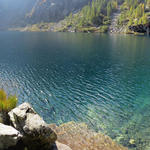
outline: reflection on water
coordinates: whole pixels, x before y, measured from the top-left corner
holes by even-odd
[[[66,122],[74,120],[74,121],[85,122],[93,129],[105,133],[122,144],[136,150],[143,150],[148,149],[150,132],[149,128],[150,120],[150,111],[149,107],[150,103],[150,54],[149,45],[150,39],[147,37],[141,37],[118,35],[81,34],[61,33],[30,33],[8,32],[0,32],[0,87],[4,87],[7,91],[17,93],[20,103],[27,101],[31,103],[34,107],[44,118],[47,122],[60,124]]]

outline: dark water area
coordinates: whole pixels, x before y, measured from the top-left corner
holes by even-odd
[[[0,87],[12,94],[17,94],[19,100],[19,104],[26,101],[32,104],[38,113],[49,123],[55,123],[60,124],[71,121],[84,122],[88,124],[90,128],[104,133],[108,135],[116,141],[135,150],[150,150],[150,38],[141,36],[94,34],[70,33],[51,33],[7,32],[0,32]]]

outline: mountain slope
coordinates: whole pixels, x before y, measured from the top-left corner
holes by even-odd
[[[113,21],[112,16],[118,9],[118,5],[121,8],[118,15],[115,20],[115,24],[112,25],[115,27],[115,31],[119,30],[119,32],[128,32],[129,26],[134,25],[145,24],[149,22],[150,14],[150,0],[13,0],[13,4],[11,0],[0,0],[0,29],[5,28],[26,27],[18,30],[29,31],[52,31],[87,32],[107,32],[112,21]]]
[[[37,0],[37,1],[32,9],[27,15],[26,17],[30,23],[45,22],[55,22],[61,20],[59,19],[64,19],[64,17],[69,15],[70,12],[72,12],[76,11],[80,9],[86,4],[87,4],[89,0]]]
[[[88,4],[89,5],[84,6],[82,10],[76,14],[71,14],[64,20],[60,22],[59,28],[54,27],[55,31],[62,31],[81,32],[105,32],[109,31],[114,30],[115,33],[133,33],[130,29],[131,26],[145,25],[148,26],[150,25],[150,0],[93,0],[92,3]],[[108,30],[110,25],[111,26],[113,22],[113,17],[117,12],[117,16],[115,17],[115,21],[113,25],[113,29],[109,30]],[[145,32],[145,26],[143,28]]]
[[[24,14],[26,14],[33,6],[36,0],[12,0],[14,1],[10,0],[0,0],[0,28],[7,28],[11,26],[21,25],[25,24],[24,19]]]
[[[84,5],[88,3],[89,0],[12,0],[0,0],[0,28],[4,28],[19,26],[24,26],[28,24],[38,23],[43,22],[54,22],[58,21],[66,16],[71,12],[77,11],[77,10],[81,9]]]
[[[120,0],[92,0],[80,10],[75,12],[75,11],[72,10],[69,16],[68,16],[63,20],[57,23],[53,24],[49,23],[50,24],[45,23],[35,24],[32,26],[26,26],[28,27],[22,30],[27,31],[60,31],[79,32],[106,32],[110,23],[110,16],[117,10],[118,4],[119,2],[120,4]],[[78,10],[77,7],[76,10]]]

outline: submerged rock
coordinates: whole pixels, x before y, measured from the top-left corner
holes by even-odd
[[[107,136],[102,134],[103,133],[97,133],[89,129],[87,125],[83,123],[79,123],[71,122],[69,123],[63,124],[59,126],[54,125],[56,124],[51,124],[50,127],[56,132],[58,137],[58,141],[67,145],[73,149],[71,150],[128,150],[128,149],[124,147],[119,145],[112,140],[112,139]]]
[[[73,150],[68,146],[59,142],[57,142],[53,145],[52,150]]]
[[[0,150],[3,150],[16,145],[19,140],[20,140],[22,136],[19,131],[18,131],[14,128],[10,126],[5,125],[1,123],[0,124]]]
[[[23,138],[22,139],[24,144],[27,145],[28,149],[29,150],[48,150],[55,142],[57,138],[57,136],[55,133],[45,122],[34,110],[28,103],[23,103],[23,104],[17,107],[10,112],[9,111],[10,120],[11,124],[19,131],[20,131],[23,136]]]

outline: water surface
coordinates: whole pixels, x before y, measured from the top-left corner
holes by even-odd
[[[27,101],[31,103],[39,114],[43,116],[48,123],[55,123],[59,124],[70,121],[86,122],[90,127],[96,131],[100,131],[110,136],[118,142],[132,149],[139,150],[146,150],[150,149],[150,71],[150,37],[143,37],[123,35],[108,35],[73,33],[54,33],[0,32],[0,86],[7,90],[10,93],[17,93],[20,103]],[[135,140],[134,144],[130,144],[131,139]]]

